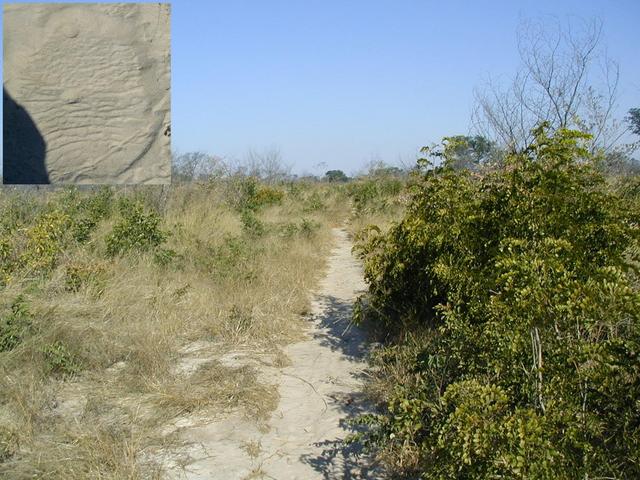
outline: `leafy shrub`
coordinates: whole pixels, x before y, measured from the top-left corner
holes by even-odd
[[[371,428],[359,439],[379,452],[396,471],[425,478],[631,478],[640,477],[640,296],[631,281],[637,264],[638,210],[609,187],[581,144],[584,134],[561,130],[549,138],[543,125],[535,131],[536,141],[522,153],[508,156],[503,169],[481,175],[455,170],[446,162],[436,169],[421,161],[423,170],[412,187],[412,201],[404,218],[384,235],[372,228],[360,238],[359,251],[365,261],[365,275],[369,285],[368,303],[361,302],[358,314],[402,335],[411,330],[427,330],[422,347],[407,359],[406,374],[390,386],[379,413],[359,419]],[[398,353],[392,349],[383,363],[396,363]]]
[[[279,225],[278,232],[281,237],[290,238],[299,235],[309,238],[313,236],[317,232],[320,227],[320,224],[304,217],[299,224],[295,222],[289,222]]]
[[[298,200],[301,198],[304,190],[307,185],[298,180],[299,181],[291,181],[286,184],[287,194],[289,197]]]
[[[76,375],[81,369],[81,365],[72,352],[60,341],[56,341],[46,345],[42,348],[42,353],[44,356],[47,373],[60,376],[67,377]]]
[[[10,308],[10,312],[6,315],[0,318],[0,352],[12,350],[20,344],[31,327],[31,317],[24,297],[20,295],[15,299]]]
[[[230,196],[233,206],[240,211],[255,211],[263,207],[271,205],[280,204],[284,196],[284,191],[274,187],[263,185],[254,177],[242,177],[234,186],[236,193]]]
[[[284,193],[282,190],[269,186],[264,185],[260,186],[255,194],[255,198],[254,200],[257,205],[260,206],[276,205],[281,203],[284,197]]]
[[[91,234],[101,220],[107,217],[111,212],[113,193],[111,189],[107,187],[102,187],[98,192],[88,196],[79,201],[73,218],[72,235],[77,242],[82,243],[88,240]]]
[[[97,222],[90,218],[79,218],[74,221],[72,235],[77,242],[82,243],[88,240],[92,231],[96,226]]]
[[[256,258],[260,255],[261,251],[251,240],[244,236],[226,236],[222,244],[210,252],[212,261],[210,268],[214,271],[215,275],[221,278],[242,278],[246,280],[252,279],[254,275],[253,268]]]
[[[386,209],[394,198],[398,196],[404,187],[404,181],[394,176],[384,175],[364,179],[351,183],[347,185],[347,191],[353,202],[357,214],[362,214],[366,212],[372,213]]]
[[[114,256],[132,251],[137,252],[145,252],[159,246],[166,240],[167,234],[160,229],[161,218],[155,211],[146,212],[141,204],[123,200],[120,206],[121,220],[115,224],[111,233],[106,239],[106,251],[109,256]]]
[[[15,267],[14,249],[12,243],[9,238],[0,237],[0,286],[5,285],[8,283],[11,277],[11,273]]]
[[[43,209],[43,204],[37,200],[35,196],[24,194],[20,195],[15,193],[11,194],[7,193],[0,211],[0,231],[6,234],[10,234],[14,232],[21,226],[32,223],[33,219],[42,213]]]
[[[21,263],[28,268],[35,270],[44,271],[52,269],[55,265],[59,255],[63,250],[67,237],[67,233],[72,221],[70,215],[58,210],[54,210],[40,216],[36,223],[26,231],[27,244],[25,249],[21,256]]]
[[[280,236],[286,238],[290,238],[294,236],[298,233],[299,229],[297,223],[293,222],[287,222],[278,226],[278,232]]]
[[[89,212],[92,217],[99,219],[107,217],[110,215],[112,208],[114,194],[112,188],[105,186],[103,186],[95,193],[86,198],[82,204],[85,211]]]
[[[303,212],[308,213],[324,210],[326,207],[325,203],[322,197],[319,192],[314,191],[303,201]]]
[[[157,248],[154,252],[154,262],[160,266],[165,267],[171,264],[175,259],[179,257],[178,253],[174,249],[161,248]]]
[[[305,218],[303,218],[301,223],[299,229],[300,234],[308,238],[314,235],[316,231],[320,228],[320,224]]]
[[[243,227],[244,232],[251,236],[257,237],[258,236],[262,236],[265,232],[265,227],[263,223],[258,219],[254,211],[248,209],[241,212],[241,220]]]
[[[24,270],[41,274],[47,274],[58,264],[61,254],[75,243],[86,242],[100,221],[111,212],[112,191],[105,187],[96,193],[92,192],[84,196],[75,188],[67,189],[55,194],[51,200],[38,202],[34,200],[35,196],[8,196],[2,199],[5,203],[4,207],[15,209],[10,211],[2,211],[8,215],[0,220],[0,276],[0,285],[6,285],[18,273]]]
[[[61,192],[56,201],[52,202],[55,208],[65,213],[70,219],[70,224],[71,236],[79,243],[85,242],[99,222],[101,220],[110,214],[113,196],[113,191],[108,187],[102,187],[97,191],[91,191],[83,196],[76,187],[72,187],[66,189]]]

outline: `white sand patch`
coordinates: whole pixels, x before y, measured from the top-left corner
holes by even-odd
[[[28,181],[30,175],[48,176],[49,183],[170,183],[170,58],[169,5],[160,3],[132,4],[66,3],[4,5],[4,72],[5,106],[17,105],[16,114],[5,118],[5,153],[8,147],[12,158],[4,158],[4,179],[14,183],[44,183]],[[34,149],[34,142],[43,146],[40,150]]]

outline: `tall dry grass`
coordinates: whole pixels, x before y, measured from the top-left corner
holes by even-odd
[[[409,200],[407,186],[410,181],[410,177],[406,175],[371,174],[359,178],[343,186],[344,194],[350,198],[352,207],[349,218],[347,230],[352,237],[358,237],[370,226],[375,226],[382,231],[388,230],[393,223],[401,219]]]
[[[3,478],[118,479],[159,478],[162,470],[156,454],[177,444],[178,437],[164,428],[178,417],[193,413],[210,418],[235,410],[259,421],[277,404],[276,388],[261,381],[251,365],[230,365],[220,360],[226,352],[239,350],[279,364],[287,363],[279,347],[300,337],[312,290],[319,278],[332,240],[330,227],[341,223],[347,214],[344,195],[328,186],[295,183],[269,187],[240,178],[201,184],[178,185],[171,188],[124,188],[98,205],[108,205],[106,214],[98,207],[76,207],[100,192],[41,191],[0,193],[0,204],[5,220],[0,227],[0,281],[0,338],[6,340],[0,352],[0,474]],[[133,222],[153,221],[143,215],[153,211],[160,222],[156,228],[169,235],[157,244],[114,254],[108,242],[134,204],[141,205],[144,213]],[[78,220],[99,211],[96,222]],[[91,225],[85,239],[83,225]]]

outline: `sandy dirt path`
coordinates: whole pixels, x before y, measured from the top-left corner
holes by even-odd
[[[361,267],[351,254],[351,242],[343,229],[334,229],[335,245],[328,262],[327,274],[321,282],[313,300],[309,327],[304,340],[286,347],[285,352],[291,361],[290,366],[265,372],[278,385],[279,403],[265,428],[260,429],[248,420],[229,418],[203,426],[187,428],[186,437],[199,447],[189,453],[192,459],[179,476],[189,479],[241,479],[260,478],[281,480],[344,479],[376,478],[375,473],[363,467],[364,459],[357,462],[339,442],[350,432],[343,421],[366,408],[360,391],[364,363],[365,345],[362,332],[349,324],[354,299],[365,288]]]

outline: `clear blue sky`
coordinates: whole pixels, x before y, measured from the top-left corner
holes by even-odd
[[[373,158],[396,164],[399,158],[410,163],[419,148],[447,135],[468,133],[473,89],[488,76],[509,78],[517,68],[516,31],[520,19],[542,15],[598,17],[604,22],[604,40],[610,55],[621,64],[619,116],[631,107],[640,106],[639,0],[438,1],[424,0],[265,0],[207,1],[179,0],[172,2],[172,140],[174,149],[182,152],[198,150],[240,160],[251,149],[279,148],[284,161],[294,165],[294,171],[320,173],[335,167],[351,173]]]
[[[172,9],[173,75],[172,131],[174,147],[180,151],[200,150],[241,159],[249,148],[279,147],[285,161],[294,164],[297,171],[319,171],[321,161],[328,167],[353,171],[374,157],[393,163],[399,158],[411,161],[419,147],[451,134],[468,133],[473,88],[489,76],[512,75],[517,66],[516,31],[521,18],[542,15],[598,17],[604,21],[604,39],[610,55],[621,64],[620,98],[621,113],[640,104],[640,36],[640,0],[564,1],[461,1],[357,0],[341,1],[243,0],[237,1],[174,1]]]

